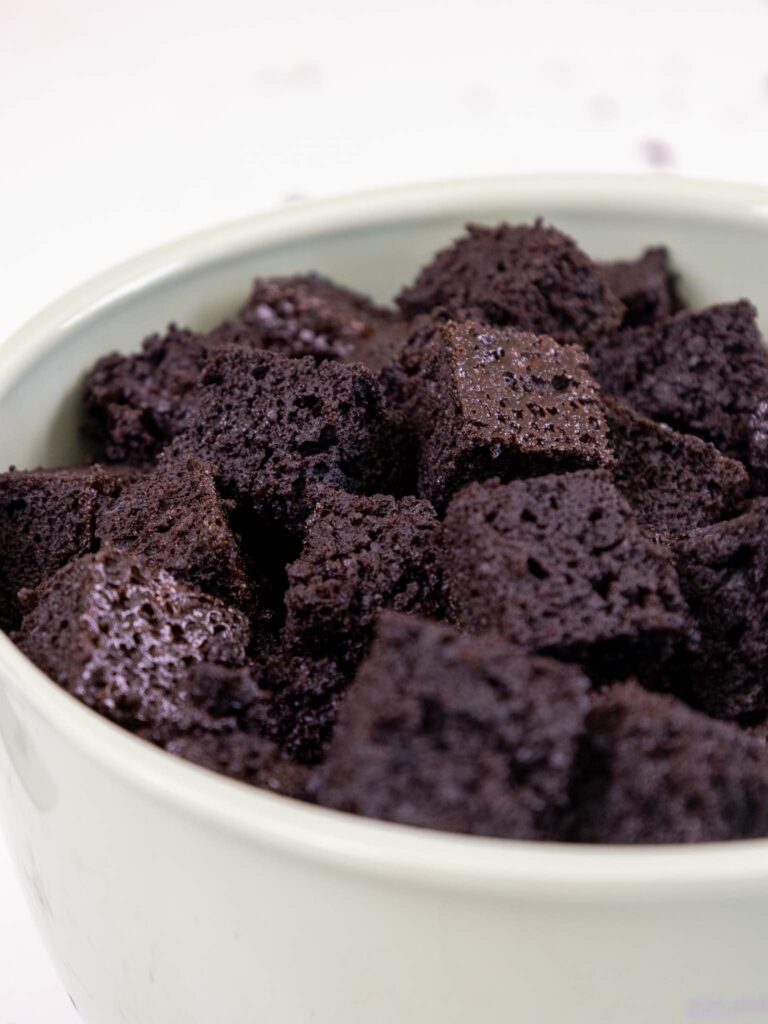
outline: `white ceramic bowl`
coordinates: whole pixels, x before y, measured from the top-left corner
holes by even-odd
[[[180,761],[123,732],[59,690],[0,635],[0,792],[8,833],[35,914],[73,1000],[88,1024],[671,1024],[682,1021],[768,1021],[768,840],[669,848],[583,848],[449,835],[354,818],[261,792]],[[76,457],[75,411],[78,379],[97,356],[115,347],[134,349],[143,335],[174,319],[204,328],[240,302],[252,274],[317,269],[386,300],[467,220],[528,219],[540,213],[570,232],[598,258],[632,254],[648,243],[667,242],[684,274],[686,295],[695,304],[747,295],[768,311],[768,191],[665,180],[543,178],[480,181],[419,187],[296,206],[203,233],[127,263],[60,300],[0,347],[0,465],[57,464]]]

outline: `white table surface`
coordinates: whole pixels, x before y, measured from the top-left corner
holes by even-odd
[[[56,295],[113,262],[185,232],[306,196],[318,196],[407,181],[510,172],[573,171],[673,173],[768,183],[768,0],[370,0],[215,0],[107,0],[74,0],[55,5],[33,0],[0,0],[0,339]],[[33,928],[4,845],[0,839],[0,1024],[76,1024],[77,1019]]]

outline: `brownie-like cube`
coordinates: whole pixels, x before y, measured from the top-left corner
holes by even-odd
[[[284,755],[279,746],[262,727],[262,722],[272,725],[268,712],[271,695],[261,689],[252,664],[238,667],[201,661],[191,667],[188,680],[188,697],[198,711],[192,728],[172,737],[164,746],[168,751],[200,765],[242,781],[291,796],[303,796],[309,769]]]
[[[3,579],[0,589],[0,628],[8,630],[16,627],[20,620],[20,608],[17,596],[20,589],[36,587],[72,559],[93,550],[96,545],[94,526],[98,510],[108,504],[133,477],[121,469],[110,472],[98,466],[84,468],[12,470],[0,475],[0,545]]]
[[[139,354],[111,353],[98,361],[86,379],[84,397],[90,431],[102,443],[107,460],[143,464],[152,461],[186,425],[195,402],[198,379],[210,356],[221,349],[235,347],[250,351],[265,349],[281,355],[360,362],[377,371],[392,361],[407,336],[406,324],[393,312],[377,306],[364,297],[314,274],[303,277],[256,279],[250,299],[237,317],[225,321],[208,333],[196,332],[171,324],[165,334],[147,337]]]
[[[595,675],[609,679],[655,669],[684,635],[687,611],[678,587],[677,576],[668,553],[644,534],[607,471],[601,470],[535,478],[506,484],[471,484],[449,504],[444,525],[443,553],[450,610],[455,621],[473,633],[494,630],[523,647],[584,662]]]
[[[235,722],[246,734],[271,739],[293,763],[311,765],[320,761],[331,734],[339,701],[353,676],[328,657],[307,655],[296,651],[290,640],[282,638],[260,645],[257,660],[238,667],[204,664],[193,668],[190,689],[191,700],[217,722]]]
[[[587,721],[587,737],[583,745],[574,793],[574,840],[595,843],[683,843],[751,838],[768,835],[768,749],[736,726],[711,719],[667,695],[650,693],[632,682],[615,686],[596,696]]]
[[[692,435],[681,434],[665,424],[650,420],[607,396],[604,400],[604,409],[610,432],[610,441],[616,459],[613,471],[614,482],[627,499],[641,525],[660,539],[666,541],[735,515],[744,507],[750,488],[749,475],[742,464],[722,454],[712,445]]]
[[[228,665],[244,664],[249,635],[247,621],[241,612],[151,566],[141,556],[106,548],[95,554],[82,556],[60,570],[33,593],[18,636],[20,646],[44,672],[77,698],[114,721],[162,745],[199,724],[200,710],[189,694],[190,671],[196,663],[206,661]]]
[[[342,667],[332,657],[307,655],[294,650],[290,638],[284,637],[281,644],[267,654],[253,670],[253,679],[258,682],[259,692],[269,698],[252,705],[251,715],[261,730],[279,744],[282,751],[293,760],[310,766],[321,761],[334,726],[338,705],[352,678],[352,673]]]
[[[220,731],[202,729],[189,732],[170,740],[165,747],[169,752],[208,769],[252,785],[286,796],[304,798],[310,769],[286,757],[275,743],[257,732],[246,732],[234,730]]]
[[[548,839],[556,835],[567,803],[574,756],[588,706],[588,681],[576,667],[526,653],[495,636],[467,637],[450,627],[413,616],[385,613],[381,618],[373,649],[340,707],[334,735],[324,762],[310,780],[310,791],[322,805],[388,820],[460,832],[530,839]]]
[[[442,507],[453,492],[469,481],[497,477],[503,480],[605,465],[613,461],[607,441],[607,429],[596,386],[588,371],[589,359],[581,348],[574,345],[561,346],[550,337],[521,332],[511,328],[494,328],[470,321],[445,323],[426,351],[412,418],[417,429],[423,433],[419,457],[419,493]]]
[[[590,349],[592,373],[603,389],[644,415],[663,422],[684,433],[696,435],[745,464],[762,493],[768,481],[768,357],[755,321],[755,308],[747,301],[711,307],[699,313],[682,312],[654,327],[644,327],[615,333],[598,340]]]
[[[312,506],[311,493],[318,484],[352,492],[385,491],[388,475],[397,471],[398,460],[382,421],[381,390],[369,371],[356,364],[345,365],[328,361],[317,364],[311,358],[293,359],[266,352],[228,349],[212,358],[202,376],[199,401],[187,429],[172,443],[172,455],[193,454],[212,464],[225,497],[249,501],[255,513],[290,521],[305,514]]]
[[[766,713],[768,708],[768,498],[755,500],[747,511],[737,518],[695,531],[678,547],[677,558],[680,585],[702,634],[697,651],[691,653],[679,676],[680,691],[691,702],[716,717],[735,718],[742,715]]]
[[[398,500],[388,495],[359,496],[329,491],[322,496],[306,522],[302,552],[288,568],[288,588],[286,594],[286,636],[306,652],[330,654],[346,664],[356,664],[369,645],[377,613],[383,608],[433,615],[440,614],[442,591],[437,555],[439,525],[434,508],[426,501],[408,497]]]
[[[671,270],[668,251],[662,247],[653,247],[645,250],[638,259],[616,261],[597,264],[598,271],[610,289],[626,307],[622,326],[637,326],[656,323],[670,316],[681,307],[676,290],[676,276]]]
[[[406,326],[396,314],[373,303],[366,297],[316,274],[302,276],[265,278],[256,278],[249,300],[240,313],[241,322],[256,332],[264,349],[284,356],[312,356],[316,358],[360,362],[376,372],[391,361],[405,339]]]
[[[89,373],[84,386],[84,405],[89,418],[89,430],[102,443],[106,459],[141,464],[152,461],[184,425],[198,378],[212,347],[206,336],[170,324],[166,335],[152,335],[144,341],[141,352],[128,355],[112,353],[100,359]]]
[[[227,511],[217,492],[211,467],[193,456],[174,460],[162,458],[157,468],[125,490],[115,502],[100,511],[97,517],[96,534],[99,540],[120,549],[141,554],[152,567],[164,569],[176,578],[190,583],[228,603],[248,610],[251,602],[251,590],[238,542],[228,522]]]
[[[397,301],[406,316],[413,317],[439,306],[480,308],[489,323],[553,336],[562,343],[584,342],[616,329],[622,321],[625,309],[607,286],[597,268],[569,237],[538,220],[533,226],[501,224],[495,227],[468,226],[468,234],[440,253],[422,270],[414,284],[402,291]]]

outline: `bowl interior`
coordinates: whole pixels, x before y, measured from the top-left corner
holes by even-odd
[[[667,244],[681,275],[683,295],[693,306],[749,296],[765,316],[768,311],[768,204],[752,193],[749,201],[737,190],[698,189],[648,179],[644,182],[582,182],[513,181],[437,186],[299,207],[202,235],[140,259],[85,288],[70,307],[49,310],[23,331],[23,351],[0,350],[0,403],[6,428],[0,434],[0,466],[24,466],[74,464],[85,454],[78,432],[79,387],[83,374],[97,357],[112,350],[135,350],[145,335],[164,328],[171,321],[196,328],[208,328],[240,305],[252,276],[316,270],[388,302],[437,248],[449,243],[467,221],[525,221],[540,215],[570,233],[596,258],[633,257],[644,245]]]

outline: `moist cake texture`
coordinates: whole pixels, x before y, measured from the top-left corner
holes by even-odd
[[[53,682],[112,722],[194,765],[287,797],[405,825],[501,838],[578,843],[660,844],[768,837],[768,357],[752,303],[740,298],[701,310],[684,308],[685,272],[661,244],[633,257],[595,263],[570,237],[540,220],[526,225],[475,226],[434,256],[388,307],[313,271],[259,278],[218,324],[172,325],[145,340],[124,338],[87,373],[83,387],[83,430],[99,450],[95,465],[0,473],[0,625]]]
[[[472,484],[454,498],[446,512],[443,557],[451,617],[464,628],[476,634],[490,629],[529,649],[583,662],[601,678],[653,671],[667,658],[686,631],[687,612],[670,554],[642,531],[607,471],[584,471],[508,483]]]
[[[680,301],[676,289],[676,276],[671,269],[668,251],[663,246],[646,249],[637,260],[623,260],[598,264],[598,270],[607,286],[620,300],[625,308],[622,326],[630,327],[656,323],[670,316],[680,308]]]
[[[404,314],[410,318],[439,306],[481,309],[488,323],[549,335],[564,343],[579,343],[618,327],[623,319],[624,307],[606,284],[597,268],[569,237],[540,221],[532,226],[512,226],[504,224],[491,228],[470,224],[467,235],[436,255],[433,261],[423,269],[413,284],[401,292],[397,301]]]
[[[413,418],[421,437],[418,471],[418,492],[441,508],[455,491],[470,481],[496,477],[511,479],[573,469],[608,465],[613,460],[607,442],[607,428],[595,384],[588,371],[588,356],[576,345],[561,346],[551,338],[504,328],[487,327],[470,320],[462,323],[449,322],[442,326],[424,353]]]
[[[575,667],[527,654],[495,636],[468,637],[445,625],[386,612],[381,616],[376,642],[343,703],[332,742],[324,762],[309,785],[319,801],[333,807],[404,823],[486,835],[545,839],[556,833],[558,816],[566,809],[571,768],[587,707],[588,679]]]
[[[649,418],[661,421],[682,432],[696,435],[746,465],[758,490],[765,491],[768,479],[768,356],[757,326],[755,308],[747,300],[708,308],[701,312],[682,312],[652,327],[643,327],[604,336],[590,346],[591,370],[603,389]]]

